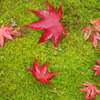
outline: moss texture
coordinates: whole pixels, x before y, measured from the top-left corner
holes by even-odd
[[[70,38],[70,40],[67,38],[63,36],[62,37],[58,45],[58,47],[57,51],[54,51],[54,49],[52,41],[50,40],[40,44],[35,48],[34,47],[34,46],[38,41],[43,31],[44,30],[33,30],[22,26],[39,19],[39,17],[32,13],[27,10],[34,9],[34,10],[45,9],[46,11],[45,0],[0,0],[0,24],[2,25],[3,23],[11,25],[10,24],[10,18],[13,18],[16,22],[16,23],[21,25],[23,28],[23,32],[22,36],[18,37],[14,37],[15,42],[7,39],[5,39],[5,44],[4,48],[0,48],[0,100],[84,100],[85,93],[81,92],[76,89],[81,88],[83,87],[79,83],[90,82],[97,84],[100,84],[100,76],[92,76],[92,75],[94,71],[89,67],[96,64],[95,58],[100,58],[100,43],[98,47],[98,52],[95,51],[92,45],[90,40],[89,40],[85,42],[83,39],[83,34],[85,33],[79,33],[79,30],[85,26],[89,24],[87,23],[92,19],[99,18],[100,16],[100,0],[49,0],[49,2],[53,5],[55,9],[58,9],[59,5],[63,4],[63,16],[61,22],[65,22],[70,21],[70,23],[63,23],[67,31]],[[48,67],[49,71],[54,72],[60,71],[58,74],[51,79],[50,80],[54,85],[55,86],[51,86],[46,84],[42,84],[40,83],[32,77],[31,73],[24,67],[25,64],[31,67],[32,67],[33,61],[36,58],[40,65],[41,65],[48,61]],[[100,96],[100,95],[97,95],[95,100],[99,100]],[[83,76],[81,72],[85,73]]]

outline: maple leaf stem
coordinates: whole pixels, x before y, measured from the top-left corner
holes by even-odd
[[[70,23],[74,21],[65,21],[67,22],[60,21],[63,23]]]
[[[81,22],[69,21],[63,22],[62,20],[62,23],[91,23],[89,22]]]
[[[98,50],[98,48],[95,48],[96,53]]]
[[[36,45],[35,43],[34,49],[35,49],[38,43]]]

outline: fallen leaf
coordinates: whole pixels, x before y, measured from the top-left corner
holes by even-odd
[[[96,49],[98,45],[98,37],[96,33],[92,34],[91,35],[91,40],[94,47]]]
[[[84,32],[85,30],[84,38],[85,42],[90,36],[91,38],[92,43],[95,49],[97,49],[98,43],[98,42],[100,39],[100,18],[98,18],[90,22],[90,25],[87,26],[82,29],[81,28],[81,32]]]
[[[42,10],[28,10],[36,14],[43,19],[30,23],[29,25],[25,25],[25,27],[28,27],[34,29],[43,30],[41,29],[46,29],[40,38],[40,39],[37,44],[41,43],[51,38],[52,38],[54,45],[54,47],[57,47],[59,41],[61,36],[61,34],[63,34],[67,37],[68,36],[64,27],[62,24],[62,23],[59,22],[62,16],[62,6],[59,7],[58,12],[56,12],[56,10],[52,7],[48,1],[49,0],[46,0],[46,4],[48,11]]]
[[[46,63],[40,67],[37,61],[35,59],[34,61],[33,68],[27,67],[29,66],[24,65],[32,74],[34,78],[35,78],[41,83],[46,83],[52,85],[52,83],[47,80],[57,74],[57,72],[53,73],[54,72],[48,72],[47,65],[47,63]]]
[[[88,82],[86,83],[81,83],[81,85],[86,86],[88,87],[79,89],[78,90],[85,92],[87,92],[85,97],[84,98],[84,99],[89,100],[90,99],[94,99],[96,97],[96,93],[99,94],[100,94],[100,90],[93,84]]]
[[[87,26],[85,26],[82,30],[81,28],[81,32],[87,31],[92,27],[89,25]]]
[[[91,20],[91,24],[93,24],[99,26],[100,26],[100,18],[98,18],[94,20]]]
[[[19,26],[17,28],[8,25],[4,25],[4,24],[0,27],[0,45],[2,47],[4,46],[4,37],[11,40],[13,40],[13,37],[12,36],[20,36],[22,32],[22,30],[21,27]],[[15,34],[18,33],[18,34]],[[15,31],[17,31],[15,32]],[[13,35],[11,36],[11,35]]]
[[[100,59],[96,58],[97,63],[100,65]]]
[[[99,65],[95,65],[91,67],[92,69],[96,71],[94,74],[95,75],[99,75],[100,74],[100,60],[98,59],[96,59],[98,64],[99,64]]]
[[[92,69],[96,71],[94,74],[95,75],[96,75],[100,74],[100,66],[99,65],[95,65],[91,67]]]

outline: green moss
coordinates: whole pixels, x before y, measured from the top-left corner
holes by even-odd
[[[14,37],[15,41],[10,41],[12,40],[5,39],[5,44],[4,48],[0,48],[0,100],[82,100],[85,95],[83,92],[77,90],[77,89],[83,87],[79,84],[85,82],[92,82],[100,85],[99,81],[100,77],[98,76],[91,77],[93,73],[93,71],[89,67],[95,64],[96,64],[95,58],[100,58],[100,44],[98,47],[98,52],[95,51],[90,41],[90,40],[84,42],[82,33],[79,33],[79,30],[85,26],[91,19],[94,19],[100,17],[100,11],[99,13],[100,5],[99,6],[100,2],[99,0],[65,0],[49,0],[49,2],[57,9],[61,3],[62,5],[63,3],[63,16],[61,21],[63,22],[72,21],[71,23],[64,23],[65,28],[66,28],[70,38],[72,38],[69,40],[63,36],[62,37],[59,43],[57,51],[54,51],[53,44],[51,40],[49,40],[43,43],[39,44],[38,44],[36,48],[34,48],[35,45],[39,39],[43,31],[38,30],[34,30],[27,28],[23,27],[23,35],[19,37]],[[10,24],[10,18],[13,18],[16,22],[22,26],[30,23],[39,19],[39,17],[32,13],[27,10],[32,9],[36,9],[34,10],[42,9],[46,9],[45,2],[45,0],[41,1],[42,0],[0,0],[0,24],[4,23],[9,24]],[[32,77],[31,73],[24,67],[25,64],[31,67],[32,67],[33,59],[37,59],[37,60],[40,64],[41,65],[48,61],[48,67],[49,71],[54,72],[60,71],[58,74],[51,79],[50,80],[54,85],[55,86],[50,86],[46,84],[41,84],[36,80]],[[98,94],[95,100],[99,100],[100,96]],[[80,74],[81,72],[85,73],[85,75]]]

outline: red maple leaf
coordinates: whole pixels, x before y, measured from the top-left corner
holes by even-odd
[[[20,36],[22,32],[20,25],[18,28],[13,27],[8,25],[3,25],[0,27],[0,46],[3,47],[4,44],[4,37],[11,40],[13,40],[12,36]],[[19,34],[16,34],[16,32]],[[13,35],[11,36],[11,35]]]
[[[96,58],[97,63],[100,65],[100,59]]]
[[[99,75],[100,73],[100,60],[98,59],[96,59],[99,65],[95,65],[91,67],[92,69],[96,71],[94,74],[95,75]]]
[[[81,32],[86,31],[84,35],[84,40],[87,40],[90,36],[91,38],[91,40],[94,47],[96,49],[98,45],[98,40],[100,40],[100,18],[98,18],[94,20],[89,23],[92,24],[85,27],[81,30]]]
[[[93,24],[99,26],[100,26],[100,18],[98,18],[92,21],[91,19],[91,24]],[[100,33],[100,28],[98,30]]]
[[[40,67],[36,60],[34,60],[33,68],[27,67],[29,66],[24,65],[32,74],[34,78],[35,78],[41,83],[46,83],[51,85],[53,84],[46,79],[48,79],[57,74],[57,72],[53,73],[54,72],[46,72],[48,71],[47,67],[47,63],[46,63]]]
[[[68,36],[65,29],[63,25],[59,22],[62,16],[62,6],[59,7],[58,12],[56,12],[54,8],[49,4],[48,0],[46,0],[46,4],[48,11],[42,10],[28,10],[31,11],[36,14],[43,19],[30,23],[29,25],[25,25],[25,27],[29,27],[29,28],[41,30],[42,29],[46,29],[42,35],[40,39],[37,44],[40,43],[41,43],[51,38],[51,36],[55,47],[57,47],[58,42],[59,42],[61,35],[62,34],[63,34],[67,37]]]
[[[96,93],[99,94],[100,94],[100,90],[94,85],[91,83],[87,83],[89,82],[85,83],[81,83],[81,85],[86,86],[88,87],[79,89],[78,90],[85,92],[87,92],[86,97],[85,95],[84,99],[89,100],[90,99],[94,99],[96,97]]]

